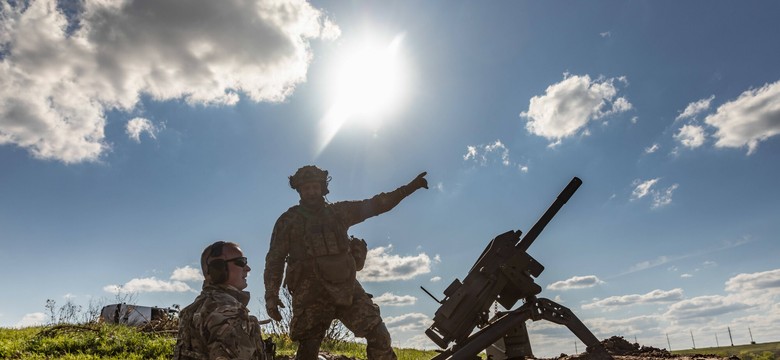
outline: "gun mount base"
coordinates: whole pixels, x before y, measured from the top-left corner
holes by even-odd
[[[506,312],[500,312],[496,314],[489,324],[470,336],[461,343],[456,342],[451,349],[445,350],[432,360],[473,360],[478,358],[478,353],[489,348],[489,354],[493,360],[523,358],[534,358],[525,323],[529,319],[534,321],[545,320],[565,326],[586,345],[586,351],[595,359],[611,360],[612,358],[604,347],[592,333],[574,314],[571,310],[549,299],[532,297],[527,299],[526,303],[518,309]]]

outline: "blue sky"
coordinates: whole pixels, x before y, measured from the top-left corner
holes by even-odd
[[[727,344],[729,326],[736,343],[759,342],[778,341],[780,274],[778,159],[780,148],[780,50],[777,46],[779,4],[771,2],[691,1],[514,2],[510,3],[443,2],[217,1],[90,1],[74,3],[34,0],[3,2],[0,17],[0,272],[4,274],[0,299],[0,327],[25,326],[45,322],[45,299],[81,304],[113,302],[117,289],[144,305],[189,304],[200,289],[198,257],[204,247],[217,239],[239,242],[250,260],[251,309],[262,319],[262,269],[273,222],[298,199],[286,180],[300,165],[317,164],[331,173],[329,201],[363,199],[404,184],[425,170],[432,188],[414,194],[392,211],[351,228],[351,234],[367,239],[371,252],[361,282],[377,299],[396,346],[433,347],[423,334],[438,305],[418,289],[421,284],[438,296],[454,278],[462,278],[491,238],[508,230],[528,230],[574,175],[585,182],[528,251],[547,268],[537,280],[546,296],[572,309],[600,339],[618,334],[654,347],[691,348],[690,331],[699,347]],[[528,325],[537,357],[574,352],[574,336],[558,325],[534,323]]]

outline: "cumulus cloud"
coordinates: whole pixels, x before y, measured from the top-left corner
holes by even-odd
[[[520,116],[528,119],[526,126],[527,131],[532,134],[544,137],[552,141],[551,146],[559,144],[562,139],[587,131],[586,127],[589,122],[610,115],[627,111],[634,106],[623,97],[618,97],[618,89],[615,85],[616,81],[626,84],[626,77],[603,79],[604,78],[592,79],[588,74],[583,76],[564,74],[564,80],[548,87],[544,95],[533,97],[530,101],[528,111],[522,112]]]
[[[688,118],[692,118],[698,114],[708,110],[710,107],[711,102],[714,98],[714,94],[708,98],[699,100],[695,102],[688,104],[686,108],[679,114],[675,120],[679,120]]]
[[[381,295],[373,298],[373,301],[379,305],[388,306],[406,306],[415,305],[417,298],[413,296],[407,295],[397,295],[387,292],[386,292]]]
[[[14,327],[19,328],[37,326],[45,324],[47,317],[44,313],[40,312],[25,314],[20,321],[15,324]]]
[[[606,308],[613,308],[638,304],[640,304],[674,302],[683,299],[683,290],[679,288],[666,291],[657,289],[645,294],[632,294],[628,295],[614,296],[592,302],[582,306],[583,309]]]
[[[661,327],[661,317],[654,315],[644,315],[635,317],[615,319],[595,318],[587,320],[587,325],[589,329],[595,333],[604,334],[634,334],[646,332],[652,333]]]
[[[337,26],[304,0],[268,1],[214,1],[210,0],[174,1],[89,1],[66,16],[53,0],[32,0],[28,2],[1,2],[0,38],[0,143],[18,146],[29,151],[34,157],[72,163],[97,160],[109,148],[104,133],[106,111],[117,110],[128,112],[136,108],[142,95],[157,101],[181,99],[190,104],[209,105],[232,105],[243,94],[253,101],[281,101],[291,94],[296,86],[304,81],[312,56],[309,43],[313,39],[333,39],[340,35]]]
[[[491,163],[499,163],[506,167],[515,167],[522,172],[528,172],[528,166],[526,165],[516,163],[510,159],[510,150],[499,140],[497,140],[493,143],[485,145],[468,145],[465,153],[463,156],[464,161],[472,161],[482,166],[486,166]]]
[[[587,276],[575,276],[566,280],[560,281],[555,282],[547,286],[547,290],[565,290],[587,288],[593,287],[605,283],[594,275],[589,275]]]
[[[388,317],[383,320],[389,329],[396,331],[424,331],[432,322],[427,315],[420,313],[409,313],[394,317]]]
[[[137,117],[132,119],[126,124],[125,131],[128,136],[133,140],[138,143],[140,143],[140,137],[143,133],[147,133],[151,138],[155,139],[158,129],[150,120],[143,118]]]
[[[363,270],[357,273],[357,276],[360,281],[371,282],[377,282],[399,280],[407,280],[423,274],[430,273],[431,269],[431,259],[426,253],[421,253],[415,256],[402,256],[391,254],[392,246],[387,247],[377,247],[368,251],[366,262]]]
[[[706,138],[706,134],[704,129],[702,126],[690,124],[686,124],[681,127],[678,131],[678,133],[674,135],[674,139],[684,146],[692,149],[697,148],[703,145]]]
[[[671,305],[664,316],[672,320],[685,320],[701,318],[712,318],[726,314],[746,309],[752,306],[738,301],[731,297],[715,295],[709,296],[702,296],[680,301]]]
[[[188,265],[182,268],[176,268],[171,275],[170,279],[176,281],[184,281],[182,282],[191,281],[200,281],[204,280],[204,277],[200,270]]]
[[[138,278],[132,279],[123,285],[108,285],[103,287],[103,290],[109,293],[116,294],[122,293],[127,294],[134,294],[152,292],[182,292],[193,291],[193,289],[187,284],[181,281],[168,281],[157,279],[154,276],[149,278]]]
[[[716,139],[715,146],[720,147],[738,148],[747,146],[749,155],[755,152],[759,142],[764,141],[780,133],[780,81],[765,85],[758,89],[751,89],[744,92],[736,99],[723,104],[717,108],[716,113],[707,116],[704,121],[707,124],[717,129],[713,135]]]
[[[736,292],[756,290],[765,291],[769,290],[780,291],[780,269],[775,269],[775,270],[753,273],[745,273],[739,274],[729,279],[726,283],[726,290],[732,292]]]

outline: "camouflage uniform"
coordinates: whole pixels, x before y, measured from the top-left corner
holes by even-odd
[[[208,359],[226,360],[230,359],[265,360],[264,346],[258,321],[256,317],[250,315],[246,306],[250,298],[249,293],[227,285],[217,285],[205,284],[201,293],[192,304],[184,308],[180,313],[180,323],[178,336],[174,354],[173,360]]]
[[[356,267],[352,252],[355,239],[350,240],[347,234],[348,228],[369,218],[389,211],[418,188],[410,184],[401,187],[389,193],[382,193],[366,200],[336,202],[315,210],[299,205],[293,206],[280,216],[274,227],[267,256],[264,275],[266,299],[277,298],[280,286],[285,285],[292,296],[292,318],[290,326],[290,337],[300,343],[296,360],[314,359],[325,334],[333,319],[338,319],[358,337],[365,337],[367,341],[367,354],[369,359],[397,359],[392,349],[390,335],[381,318],[379,308],[355,278]]]

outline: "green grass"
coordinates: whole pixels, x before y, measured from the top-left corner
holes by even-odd
[[[19,329],[0,329],[0,358],[7,359],[71,359],[75,360],[98,359],[168,359],[172,357],[175,338],[168,335],[157,335],[139,331],[134,328],[118,325],[86,325],[82,326],[58,326],[34,327]]]
[[[17,329],[0,328],[0,359],[33,359],[104,360],[168,359],[172,358],[175,339],[171,334],[155,334],[140,331],[136,328],[119,325],[101,324],[87,325],[46,326]],[[350,342],[324,342],[320,350],[353,358],[366,359],[365,344]],[[412,349],[396,349],[399,360],[428,360],[435,356],[437,352]],[[277,355],[294,356],[297,345],[285,337],[275,337],[274,340],[277,345]]]
[[[692,349],[672,351],[673,354],[689,355],[694,354],[713,354],[725,357],[732,356],[736,356],[743,360],[767,360],[780,359],[780,342],[773,342],[769,343],[756,344],[748,345],[726,346],[717,347]]]

